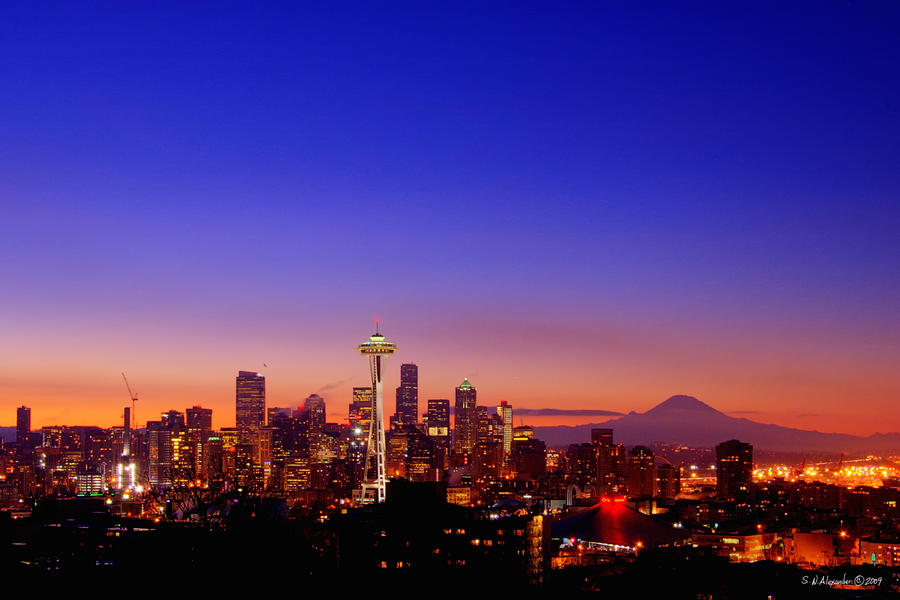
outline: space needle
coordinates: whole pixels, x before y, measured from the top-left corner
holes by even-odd
[[[364,502],[384,502],[386,494],[385,459],[386,453],[383,404],[383,357],[394,353],[397,347],[386,340],[379,332],[379,319],[376,319],[376,333],[357,348],[363,355],[369,357],[373,394],[373,403],[369,431],[360,500]]]

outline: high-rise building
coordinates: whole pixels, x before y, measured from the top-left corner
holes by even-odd
[[[465,378],[462,383],[456,388],[455,403],[455,417],[453,446],[454,460],[457,464],[465,464],[474,447],[477,440],[478,423],[476,401],[476,388]]]
[[[513,464],[517,479],[525,481],[537,481],[546,474],[546,446],[544,442],[534,438],[533,428],[529,426],[520,426],[513,429],[512,456]]]
[[[363,434],[367,436],[372,419],[373,391],[371,387],[354,387],[352,391],[352,401],[349,407],[349,422],[355,436]]]
[[[323,432],[326,422],[326,404],[324,398],[316,394],[312,394],[304,400],[304,409],[309,415],[310,431],[318,433]]]
[[[302,411],[308,418],[308,427],[307,431],[308,438],[309,456],[312,464],[328,462],[326,459],[328,445],[324,433],[326,421],[326,406],[324,398],[316,394],[313,394],[305,399]]]
[[[502,439],[504,458],[504,463],[509,463],[511,458],[511,454],[513,431],[513,411],[512,406],[508,404],[506,400],[501,400],[500,404],[497,408],[497,413],[500,418],[502,425]]]
[[[29,437],[31,424],[31,408],[24,406],[20,406],[17,410],[16,444],[23,449],[27,445]]]
[[[598,446],[594,444],[584,443],[579,444],[571,444],[566,451],[566,462],[569,474],[574,478],[575,483],[584,488],[589,486],[596,487],[598,471],[597,472],[598,456]]]
[[[627,474],[628,480],[627,492],[630,497],[652,497],[656,495],[656,482],[655,459],[653,451],[644,446],[634,446],[628,454],[627,463]]]
[[[373,405],[373,424],[370,428],[370,434],[367,442],[363,481],[359,497],[361,501],[383,502],[386,497],[386,477],[385,470],[386,448],[384,425],[384,411],[383,380],[384,358],[394,353],[397,349],[395,345],[387,341],[379,332],[376,319],[376,333],[357,348],[360,353],[369,358],[370,373],[374,392]]]
[[[418,422],[418,368],[416,364],[410,363],[403,363],[400,369],[400,385],[396,390],[396,402],[395,423],[400,424],[413,425]]]
[[[240,370],[236,380],[236,427],[238,431],[239,443],[244,444],[251,444],[254,433],[265,425],[265,377],[259,373]]]
[[[195,476],[207,481],[209,470],[209,439],[212,434],[212,409],[196,406],[186,409],[186,426],[189,440],[187,446],[192,450],[193,470]]]
[[[591,443],[595,445],[606,446],[613,446],[613,429],[609,428],[591,428]]]
[[[625,479],[626,469],[626,454],[624,444],[596,444],[598,454],[597,463],[597,476],[598,490],[601,495],[618,494],[624,492],[626,487]]]
[[[680,493],[680,472],[679,468],[671,464],[661,464],[656,467],[657,496],[664,498],[674,498]]]
[[[737,440],[730,440],[716,445],[716,464],[717,494],[719,498],[732,500],[744,497],[748,494],[752,482],[753,462],[753,448],[751,444],[741,442]]]
[[[149,443],[149,467],[148,474],[150,486],[163,489],[173,487],[172,438],[172,430],[165,426],[164,421],[148,421],[146,426]]]
[[[186,425],[188,429],[192,429],[208,431],[212,431],[212,409],[199,406],[195,406],[190,408],[186,409]]]
[[[445,469],[449,467],[451,434],[450,425],[450,404],[448,399],[429,399],[427,412],[425,417],[427,434],[431,440],[434,453],[435,466],[440,469]]]

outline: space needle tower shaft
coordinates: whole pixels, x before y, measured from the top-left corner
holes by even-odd
[[[384,421],[384,407],[383,384],[384,358],[397,350],[396,346],[388,341],[380,333],[378,325],[380,320],[376,319],[376,333],[358,347],[358,351],[369,359],[373,393],[371,398],[373,402],[364,467],[361,501],[382,503],[386,496],[385,458],[386,452]]]

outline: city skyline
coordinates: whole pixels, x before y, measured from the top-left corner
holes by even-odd
[[[399,359],[421,365],[420,399],[447,397],[464,376],[476,381],[483,397],[533,409],[643,411],[675,393],[697,396],[727,412],[794,427],[862,434],[899,430],[900,346],[897,142],[896,9],[891,3],[685,7],[651,3],[652,8],[580,5],[559,11],[545,5],[481,6],[456,13],[433,6],[291,10],[249,15],[226,9],[124,6],[104,8],[12,6],[0,25],[1,77],[11,85],[0,120],[3,133],[1,279],[0,407],[31,406],[35,423],[115,422],[125,397],[118,374],[124,370],[140,395],[138,420],[177,405],[203,404],[221,416],[233,392],[227,382],[236,369],[266,372],[274,402],[292,405],[312,392],[343,399],[365,381],[346,351],[373,316],[382,317],[404,350]],[[378,270],[363,260],[373,237],[382,243]],[[524,348],[540,345],[540,363],[523,373]],[[392,369],[386,390],[399,385]]]

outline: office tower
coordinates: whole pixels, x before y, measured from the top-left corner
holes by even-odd
[[[601,495],[619,494],[625,491],[626,454],[624,444],[597,444],[597,478],[598,490]]]
[[[29,407],[21,406],[17,410],[16,444],[22,449],[24,449],[28,442],[31,424],[31,410]]]
[[[374,392],[373,404],[374,408],[372,421],[369,430],[364,471],[364,482],[361,489],[360,501],[384,502],[386,494],[384,412],[383,380],[384,358],[397,350],[396,346],[385,339],[378,330],[378,323],[376,319],[376,333],[357,348],[360,353],[369,358],[370,373]]]
[[[123,422],[123,427],[121,443],[121,456],[131,456],[132,435],[131,418],[131,407],[124,407]]]
[[[580,444],[571,444],[566,451],[566,459],[567,469],[569,473],[574,479],[575,483],[584,489],[588,486],[592,486],[596,487],[598,471],[597,467],[598,463],[598,445],[586,443]]]
[[[184,414],[179,411],[173,409],[161,414],[161,420],[164,426],[175,431],[180,431],[186,429],[186,424]]]
[[[431,440],[434,453],[435,466],[440,469],[445,469],[449,467],[450,449],[451,436],[449,403],[449,399],[429,399],[426,417],[426,432]]]
[[[497,408],[497,413],[500,418],[502,425],[502,439],[504,458],[504,463],[509,463],[511,457],[511,453],[513,424],[513,411],[512,406],[508,404],[506,400],[501,400],[500,404]]]
[[[675,498],[680,491],[680,469],[670,464],[661,464],[656,467],[657,496],[664,498]]]
[[[318,433],[323,432],[326,421],[326,406],[324,398],[316,394],[312,394],[305,399],[303,409],[309,414],[310,431]]]
[[[265,377],[257,372],[239,371],[236,381],[236,427],[238,431],[239,443],[244,444],[252,443],[253,432],[265,425]]]
[[[476,404],[476,390],[466,378],[456,389],[455,404],[455,416],[453,450],[455,463],[459,465],[466,463],[476,443],[478,422]]]
[[[173,468],[172,461],[172,430],[166,427],[162,421],[149,421],[146,426],[149,443],[149,467],[148,476],[151,487],[164,489],[172,487],[172,472]]]
[[[502,442],[496,441],[485,441],[476,444],[472,455],[472,472],[473,478],[478,486],[485,486],[500,479],[503,462],[503,451]]]
[[[628,479],[627,492],[630,497],[652,497],[656,495],[656,483],[655,460],[653,453],[650,449],[643,446],[634,446],[628,454],[627,463],[627,475]]]
[[[400,369],[400,385],[396,390],[396,409],[394,421],[398,424],[413,425],[417,423],[418,419],[418,368],[416,364],[410,363],[403,363]]]
[[[533,428],[529,426],[514,427],[512,445],[512,458],[517,480],[526,481],[535,481],[546,475],[546,443],[534,438]]]
[[[123,426],[114,445],[118,455],[115,458],[115,486],[118,489],[131,488],[136,488],[138,477],[137,468],[137,464],[132,455],[133,435],[131,424],[131,407],[124,407],[123,422]]]
[[[410,426],[407,431],[407,462],[406,467],[407,477],[413,482],[438,481],[435,466],[434,447],[431,439],[423,432],[417,428]]]
[[[325,453],[327,444],[323,434],[326,422],[326,409],[325,400],[316,394],[312,394],[306,398],[300,412],[305,418],[308,454],[311,464],[328,462],[325,458]]]
[[[212,431],[212,409],[207,408],[203,408],[199,406],[195,406],[190,408],[186,409],[186,425],[189,430],[191,429],[207,431]]]
[[[476,433],[476,444],[481,443],[500,443],[502,448],[503,436],[503,425],[501,416],[498,413],[489,411],[488,407],[479,405],[476,409],[477,424]]]
[[[752,482],[753,462],[753,448],[751,444],[741,442],[737,440],[730,440],[716,445],[716,464],[717,494],[719,498],[732,500],[744,498],[748,493]]]
[[[186,422],[187,432],[193,451],[193,470],[196,477],[204,481],[208,479],[209,463],[209,439],[212,434],[212,409],[196,406],[186,409]]]
[[[368,435],[369,425],[372,419],[373,391],[371,387],[354,387],[352,391],[352,401],[349,407],[349,422],[354,435],[364,434]]]
[[[591,433],[591,443],[595,445],[608,446],[613,446],[613,429],[609,428],[592,428]]]

